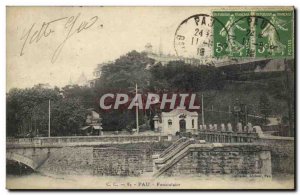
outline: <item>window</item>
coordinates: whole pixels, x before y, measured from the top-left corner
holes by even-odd
[[[168,121],[168,125],[169,127],[172,126],[172,120],[170,118]]]
[[[192,119],[192,128],[194,128],[194,119]]]

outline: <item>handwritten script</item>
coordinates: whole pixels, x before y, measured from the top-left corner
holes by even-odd
[[[42,25],[38,25],[34,23],[30,26],[28,30],[24,30],[24,32],[21,37],[22,45],[20,55],[21,56],[25,55],[25,50],[30,49],[29,46],[35,44],[46,38],[54,34],[55,34],[55,25],[63,25],[63,28],[66,33],[63,36],[63,40],[56,48],[53,53],[51,57],[51,62],[53,63],[57,60],[61,53],[65,45],[70,38],[76,35],[94,27],[98,27],[102,28],[103,26],[99,21],[99,17],[97,16],[92,17],[87,20],[81,20],[81,13],[77,13],[79,14],[73,16],[67,17],[58,18],[54,20],[42,23]]]

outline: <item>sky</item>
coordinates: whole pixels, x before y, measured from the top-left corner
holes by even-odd
[[[31,87],[39,83],[47,83],[53,86],[57,86],[61,87],[69,83],[70,76],[74,82],[83,72],[88,78],[92,78],[92,72],[97,65],[105,62],[114,60],[132,50],[143,51],[146,44],[151,42],[154,50],[158,51],[160,45],[163,53],[175,55],[173,43],[176,29],[182,20],[198,12],[199,8],[177,7],[93,7],[10,7],[7,11],[7,90],[15,87],[20,88]],[[55,52],[64,41],[63,47],[55,61],[53,59]],[[89,28],[81,30],[80,32],[76,31],[80,25],[85,28],[91,25]],[[69,31],[71,36],[65,41]]]
[[[176,30],[182,21],[193,15],[200,14],[207,14],[211,15],[214,9],[223,10],[228,9],[233,10],[233,7],[224,7],[220,8],[214,7],[53,7],[7,7],[6,49],[7,91],[13,88],[23,88],[30,87],[41,83],[53,86],[63,87],[69,83],[70,78],[75,82],[83,72],[90,79],[92,79],[92,74],[97,65],[108,61],[112,61],[132,50],[143,51],[146,44],[151,43],[155,51],[161,50],[164,54],[176,55],[174,47],[174,39]],[[194,33],[194,27],[190,33]],[[249,7],[242,9],[252,9]],[[186,30],[186,28],[181,28],[181,30]]]

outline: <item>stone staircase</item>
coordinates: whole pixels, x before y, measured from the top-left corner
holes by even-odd
[[[187,138],[183,137],[174,143],[162,153],[159,155],[153,155],[154,171],[153,175],[154,177],[158,177],[161,175],[177,162],[181,159],[186,155],[187,155],[189,150],[190,146],[196,143],[195,139],[191,138]],[[201,140],[197,142],[204,143],[206,142],[202,140]]]
[[[179,139],[175,142],[169,147],[165,150],[159,155],[159,158],[164,158],[165,156],[169,154],[176,148],[180,145],[188,140],[188,138],[184,137],[183,137]]]

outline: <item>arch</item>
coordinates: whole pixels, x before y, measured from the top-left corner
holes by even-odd
[[[19,162],[29,167],[34,170],[38,167],[38,165],[35,161],[30,158],[26,157],[26,156],[11,152],[10,152],[6,154],[6,159],[9,160]]]

